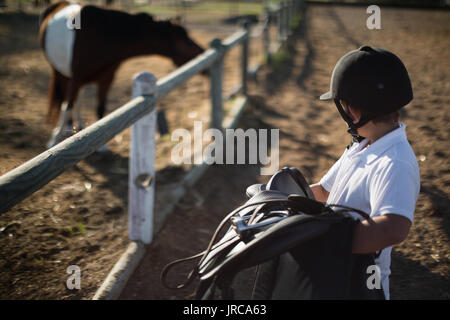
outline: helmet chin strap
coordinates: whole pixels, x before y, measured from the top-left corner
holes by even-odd
[[[354,142],[360,142],[366,138],[364,137],[359,135],[357,131],[357,129],[361,127],[371,120],[370,118],[367,118],[363,116],[357,124],[353,123],[353,119],[345,112],[339,100],[340,99],[334,99],[334,101],[339,112],[341,116],[347,124],[348,128],[347,132],[352,136]]]

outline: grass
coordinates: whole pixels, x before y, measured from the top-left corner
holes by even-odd
[[[86,233],[86,227],[82,222],[78,222],[76,226],[71,226],[67,227],[67,228],[71,235],[81,235]]]
[[[37,257],[39,258],[34,258],[33,260],[34,264],[38,265],[42,265],[46,262],[44,258],[41,256]]]

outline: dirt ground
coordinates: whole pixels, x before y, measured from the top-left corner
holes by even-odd
[[[266,67],[258,75],[259,82],[250,84],[251,105],[242,123],[243,128],[280,128],[280,166],[294,166],[299,168],[310,182],[317,181],[340,155],[349,141],[344,124],[331,104],[318,101],[317,97],[328,89],[331,72],[335,63],[345,52],[364,44],[390,49],[402,58],[411,75],[415,97],[403,115],[409,139],[417,155],[421,172],[421,193],[418,201],[414,225],[407,240],[394,248],[392,261],[391,294],[392,299],[450,299],[449,240],[449,203],[448,120],[450,60],[450,13],[431,10],[382,9],[382,30],[370,31],[365,26],[366,13],[363,7],[309,6],[303,31],[291,42],[290,57],[275,72]],[[0,299],[90,299],[127,245],[127,177],[129,135],[127,130],[108,143],[112,152],[107,154],[94,154],[0,217]],[[146,255],[122,294],[121,299],[184,299],[192,297],[193,287],[182,291],[168,291],[159,284],[159,275],[164,265],[170,261],[196,253],[204,249],[213,231],[223,216],[245,200],[245,188],[252,183],[267,181],[267,177],[259,177],[259,166],[224,165],[210,167],[204,177],[188,192],[150,246]],[[37,45],[37,16],[10,14],[0,16],[0,133],[0,175],[43,151],[51,130],[50,126],[44,124],[49,67]],[[208,81],[200,75],[196,77],[161,101],[160,106],[165,108],[171,128],[192,128],[194,119],[208,120]],[[121,67],[109,98],[109,111],[129,100],[132,74],[148,69],[159,78],[174,69],[170,61],[156,57],[131,59]],[[168,157],[172,144],[169,138],[163,136],[157,143],[157,210],[164,204],[165,191],[170,190],[187,168],[173,167]],[[213,37],[225,37],[233,32],[232,28],[218,25],[214,27],[192,26],[191,35],[205,47]],[[87,86],[79,100],[88,123],[95,121],[95,89]],[[235,63],[239,53],[234,50],[226,61],[225,90],[231,90],[240,72]],[[74,263],[82,269],[81,290],[67,290],[66,285],[66,268]],[[181,283],[184,274],[180,271],[170,280]],[[261,49],[252,47],[253,59],[259,59]]]

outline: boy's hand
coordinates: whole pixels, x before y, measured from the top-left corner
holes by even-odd
[[[319,183],[315,183],[317,184],[310,185],[310,187],[314,195],[316,200],[322,202],[326,202],[328,198],[329,194],[329,192],[324,189]]]
[[[405,240],[412,224],[410,220],[403,216],[395,214],[383,214],[385,215],[374,217],[373,219],[361,221],[356,227],[354,235],[352,253],[359,254],[366,254],[375,252],[385,248],[399,243]],[[309,185],[317,201],[326,202],[328,198],[329,194],[319,183]]]

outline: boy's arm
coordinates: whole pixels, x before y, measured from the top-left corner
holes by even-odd
[[[314,195],[316,200],[322,202],[326,202],[328,198],[329,194],[329,192],[324,189],[320,184],[321,183],[315,183],[317,184],[310,185],[310,187]]]
[[[411,221],[407,218],[403,216],[395,214],[385,214],[383,215],[374,217],[373,219],[361,221],[356,227],[355,229],[353,241],[352,253],[357,254],[365,254],[372,253],[401,242],[405,240],[409,232],[411,225]]]
[[[369,220],[365,220],[358,224],[355,229],[353,241],[352,253],[357,254],[366,254],[375,252],[385,248],[399,243],[405,240],[409,232],[412,223],[409,219],[403,216],[395,214],[385,214],[380,216],[377,216]],[[309,185],[317,201],[326,202],[328,198],[329,194],[319,183]]]

